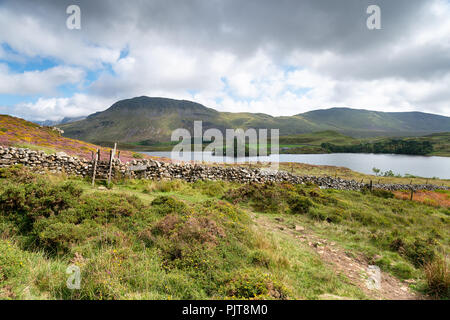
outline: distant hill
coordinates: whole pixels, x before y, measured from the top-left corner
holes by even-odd
[[[85,119],[60,126],[65,132],[65,136],[101,144],[109,143],[116,141],[127,143],[139,143],[143,141],[165,142],[170,140],[171,132],[177,128],[185,128],[192,132],[194,120],[202,120],[204,129],[217,128],[223,131],[228,128],[268,128],[278,128],[282,136],[331,130],[354,137],[401,136],[415,136],[450,131],[450,118],[442,116],[418,112],[393,113],[351,109],[347,108],[336,108],[312,111],[292,116],[275,117],[260,113],[240,113],[220,112],[191,101],[162,98],[153,98],[144,96],[118,101],[107,110],[90,115]]]
[[[57,126],[57,125],[69,123],[85,119],[87,117],[83,116],[79,116],[81,117],[65,117],[61,120],[57,121],[50,120],[38,121],[31,121],[33,122],[40,125],[45,126]]]
[[[450,131],[450,118],[433,114],[418,112],[383,112],[364,110],[345,108],[331,108],[333,109],[317,110],[308,112],[298,115],[312,122],[326,126],[330,126],[328,130],[335,130],[344,134],[355,137],[395,136],[418,136],[440,132]]]

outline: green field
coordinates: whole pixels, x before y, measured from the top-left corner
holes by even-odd
[[[117,180],[108,188],[92,188],[88,181],[57,175],[37,176],[20,167],[0,170],[0,298],[5,299],[338,299],[416,299],[428,294],[433,298],[448,298],[449,278],[445,253],[450,245],[449,208],[435,203],[427,204],[393,198],[390,192],[363,193],[352,191],[322,190],[313,185],[266,184],[254,185],[210,181],[190,183],[179,181]],[[367,290],[365,270],[369,264],[379,265],[384,279],[391,279],[390,284],[377,291]],[[79,290],[69,290],[66,285],[68,265],[77,265],[81,271],[81,286]],[[442,199],[450,199],[450,192],[441,192]]]

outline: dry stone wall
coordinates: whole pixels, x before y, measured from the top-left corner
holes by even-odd
[[[198,180],[221,180],[245,183],[288,182],[296,184],[309,183],[315,184],[323,188],[330,188],[344,190],[360,190],[369,186],[358,181],[327,177],[303,176],[294,175],[284,171],[273,171],[255,168],[210,166],[187,163],[169,163],[146,159],[142,160],[134,160],[129,163],[123,163],[117,159],[113,161],[112,177],[127,176],[132,178],[159,179],[183,179],[190,182]],[[92,176],[93,168],[93,161],[70,156],[63,153],[48,155],[41,151],[36,151],[28,149],[0,146],[0,167],[6,167],[18,164],[33,168],[38,172],[64,172],[70,175],[84,176]],[[450,189],[446,187],[429,184],[425,185],[379,184],[374,184],[373,188],[389,190],[423,190]],[[109,160],[98,163],[96,178],[107,178],[109,170]]]

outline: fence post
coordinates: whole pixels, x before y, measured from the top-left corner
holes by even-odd
[[[99,157],[99,149],[97,149],[97,151],[95,155],[93,171],[92,178],[92,187],[96,186],[95,185],[95,181],[97,165]]]
[[[113,162],[116,151],[117,145],[117,143],[114,144],[114,149],[110,151],[110,164],[108,176],[108,186],[111,182],[111,178]]]
[[[412,201],[413,199],[414,189],[411,188],[410,200]]]

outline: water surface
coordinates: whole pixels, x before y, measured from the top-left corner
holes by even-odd
[[[237,163],[249,161],[274,162],[289,162],[304,163],[318,165],[326,165],[346,167],[355,171],[367,174],[373,174],[372,168],[376,167],[383,171],[392,170],[395,174],[399,174],[403,175],[408,174],[429,178],[436,177],[443,179],[450,179],[450,157],[400,155],[394,154],[360,154],[346,153],[324,154],[288,154],[272,155],[265,157],[238,158],[214,156],[209,153],[193,152],[183,154],[185,156],[177,155],[173,159],[180,160],[202,160],[208,162],[216,162]],[[169,150],[168,152],[143,152],[149,155],[172,158],[172,154]]]

